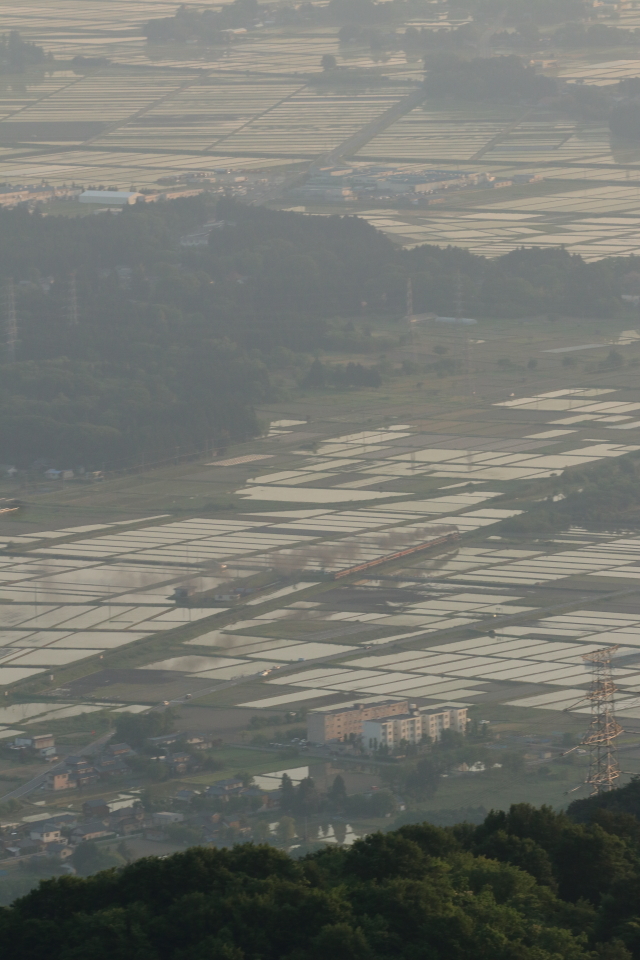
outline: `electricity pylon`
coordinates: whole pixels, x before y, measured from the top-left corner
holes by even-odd
[[[589,727],[582,741],[583,745],[589,748],[589,768],[585,783],[591,787],[591,794],[595,795],[613,790],[621,773],[616,754],[615,740],[624,730],[616,721],[614,696],[618,689],[612,678],[611,660],[613,655],[620,647],[616,645],[581,655],[583,659],[591,664],[592,678],[586,698],[591,701],[591,717]]]

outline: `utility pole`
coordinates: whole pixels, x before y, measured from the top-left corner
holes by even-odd
[[[13,281],[10,277],[6,282],[5,291],[5,339],[7,350],[7,358],[10,363],[15,362],[16,356],[17,330],[17,322],[15,298],[15,294]]]
[[[74,270],[70,273],[69,284],[68,319],[68,323],[70,327],[74,327],[78,325],[78,303],[77,294],[76,271]]]
[[[613,790],[620,775],[620,770],[616,754],[615,738],[624,731],[616,721],[614,696],[618,689],[612,678],[611,660],[614,653],[619,649],[619,644],[582,655],[583,660],[591,664],[592,678],[586,698],[591,701],[591,717],[589,727],[581,743],[589,749],[589,769],[585,783],[591,787],[591,795],[596,795]]]

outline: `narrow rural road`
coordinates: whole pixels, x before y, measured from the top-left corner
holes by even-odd
[[[412,110],[419,106],[427,97],[427,90],[421,85],[405,97],[393,104],[380,115],[363,126],[344,141],[332,149],[329,153],[322,155],[314,161],[313,166],[335,164],[343,158],[354,154],[387,128]]]

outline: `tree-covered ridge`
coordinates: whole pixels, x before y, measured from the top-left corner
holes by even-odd
[[[8,955],[40,960],[254,960],[417,960],[627,960],[640,956],[640,936],[637,920],[637,892],[640,881],[640,850],[636,818],[611,815],[601,823],[579,824],[549,808],[535,809],[525,804],[512,807],[508,813],[491,813],[478,828],[465,824],[443,830],[426,824],[406,826],[387,834],[374,834],[348,848],[328,848],[297,861],[273,848],[248,844],[230,849],[195,848],[162,860],[150,858],[85,879],[66,877],[42,882],[39,888],[0,912],[0,945]]]
[[[23,209],[0,209],[0,284],[6,289],[10,277],[15,291],[18,327],[15,364],[0,354],[0,440],[4,460],[25,467],[38,460],[59,467],[109,468],[194,451],[257,433],[254,405],[277,396],[275,381],[284,376],[293,387],[354,389],[378,385],[387,373],[371,364],[347,364],[340,370],[311,367],[317,350],[370,353],[381,340],[372,337],[372,323],[404,316],[408,277],[412,280],[415,312],[451,315],[459,278],[467,311],[478,316],[515,317],[547,313],[607,317],[623,311],[623,285],[638,274],[638,258],[617,258],[589,263],[560,249],[520,249],[492,261],[462,249],[427,246],[403,251],[365,221],[353,216],[314,217],[253,207],[205,196],[127,207],[121,213],[73,218],[32,214]],[[180,239],[205,223],[213,223],[208,244],[181,246]],[[75,287],[78,309],[70,309]]]
[[[600,794],[596,796],[574,800],[568,808],[568,813],[572,820],[579,823],[606,822],[612,815],[620,825],[624,824],[627,831],[640,834],[640,777],[634,776],[629,784],[624,787]]]

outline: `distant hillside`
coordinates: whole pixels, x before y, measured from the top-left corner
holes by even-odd
[[[85,879],[72,877],[50,880],[0,913],[0,946],[6,956],[42,960],[374,960],[631,960],[640,956],[640,927],[637,918],[640,877],[640,847],[626,824],[612,817],[603,824],[580,825],[549,809],[518,805],[506,813],[491,813],[480,826],[462,825],[444,830],[427,824],[407,826],[388,834],[374,834],[348,848],[328,848],[297,861],[274,848],[249,844],[231,849],[194,848],[163,860],[150,858]]]

